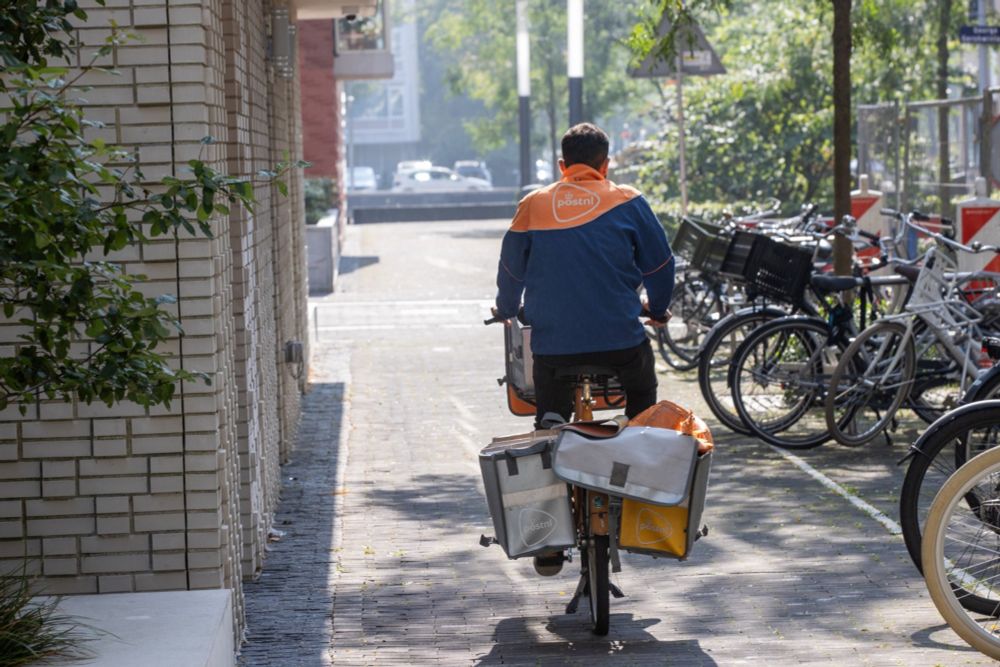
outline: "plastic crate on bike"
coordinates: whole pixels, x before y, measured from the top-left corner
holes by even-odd
[[[784,244],[766,237],[761,237],[753,246],[753,251],[748,258],[745,273],[748,285],[748,290],[758,295],[778,301],[796,304],[803,303],[806,288],[809,284],[813,269],[813,253],[803,248]]]

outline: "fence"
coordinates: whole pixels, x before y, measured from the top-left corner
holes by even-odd
[[[854,167],[855,174],[868,174],[870,183],[885,193],[890,204],[902,210],[914,208],[950,215],[954,213],[953,201],[971,193],[976,176],[985,176],[993,189],[1000,188],[1000,88],[993,88],[979,96],[959,99],[858,106],[857,114],[858,159]]]

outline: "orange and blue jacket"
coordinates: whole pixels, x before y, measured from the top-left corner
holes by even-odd
[[[640,320],[641,304],[637,289],[645,285],[651,314],[663,315],[670,305],[674,282],[674,260],[664,230],[645,199],[634,188],[614,184],[588,165],[576,164],[567,168],[558,182],[532,192],[521,200],[511,226],[503,239],[497,277],[498,295],[496,301],[499,316],[506,318],[517,316],[523,292],[525,320],[532,326],[531,348],[534,354],[551,355],[621,350],[641,344],[647,336]]]

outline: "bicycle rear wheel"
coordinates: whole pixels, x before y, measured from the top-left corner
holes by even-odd
[[[589,605],[593,634],[603,636],[609,632],[610,598],[609,573],[609,537],[605,535],[591,535],[587,545],[587,565]]]
[[[897,410],[908,397],[915,373],[914,351],[906,327],[897,322],[883,321],[869,326],[854,339],[843,354],[830,379],[830,389],[825,398],[826,429],[841,445],[854,446],[865,444],[881,433],[892,420]]]
[[[1000,620],[995,618],[1000,610],[1000,592],[997,588],[997,554],[1000,547],[1000,449],[992,449],[974,458],[960,468],[942,487],[931,506],[921,551],[925,580],[932,600],[950,627],[972,646],[993,658],[1000,659]],[[991,601],[994,609],[987,619],[975,618],[966,611],[962,602],[969,594]],[[995,417],[1000,423],[1000,409]]]

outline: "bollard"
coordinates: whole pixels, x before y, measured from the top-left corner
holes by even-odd
[[[956,238],[962,243],[969,246],[974,240],[984,245],[1000,245],[1000,201],[987,197],[986,179],[979,177],[975,181],[974,196],[957,204],[957,221]],[[987,271],[1000,273],[1000,254],[986,252],[975,254],[964,252],[958,252],[958,270],[964,272]]]
[[[851,192],[851,215],[856,219],[859,229],[874,234],[882,236],[893,233],[889,227],[890,221],[882,216],[880,212],[885,206],[885,198],[882,192],[869,189],[869,178],[867,174],[860,174],[859,179],[859,189]],[[867,264],[876,260],[880,254],[880,248],[867,247],[857,251],[857,256]]]

